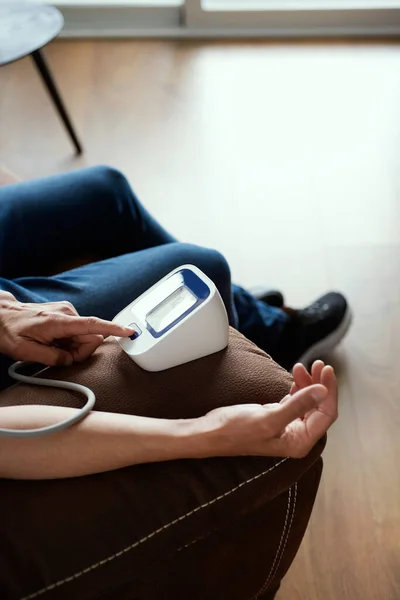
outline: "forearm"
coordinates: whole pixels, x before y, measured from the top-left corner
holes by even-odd
[[[214,454],[218,451],[211,435],[203,430],[203,423],[201,419],[189,420],[176,420],[156,419],[102,412],[92,412],[78,424],[64,431],[37,438],[0,438],[0,477],[19,479],[48,479],[80,476],[112,470],[140,463],[164,461],[182,458],[201,458]],[[4,428],[24,429],[37,428],[52,424],[71,416],[75,409],[46,406],[18,406],[0,408],[0,426]]]

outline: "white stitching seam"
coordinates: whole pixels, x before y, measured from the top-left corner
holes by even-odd
[[[257,600],[262,593],[266,590],[269,584],[274,568],[279,556],[285,534],[291,505],[291,487],[288,492],[288,498],[287,509],[283,528],[279,544],[276,552],[275,557],[268,575],[266,580],[264,584],[255,597],[254,600]]]
[[[92,565],[81,571],[47,586],[27,596],[25,596],[20,600],[31,600],[55,588],[72,581],[93,570],[119,557],[145,542],[154,536],[159,534],[169,528],[199,511],[223,499],[242,488],[242,487],[255,481],[264,476],[288,460],[288,458],[284,458],[265,471],[256,475],[217,497],[197,507],[191,511],[170,522],[118,552]]]
[[[295,492],[294,490],[294,494],[293,509],[291,519],[288,529],[285,541],[278,564],[276,566],[275,571],[272,576],[271,580],[273,579],[278,571],[281,562],[283,557],[290,534],[295,514],[296,509],[297,493],[298,486],[296,481],[294,486]]]
[[[285,520],[284,526],[282,534],[276,555],[269,574],[266,581],[263,586],[259,591],[254,599],[257,600],[266,590],[268,586],[275,576],[278,570],[283,557],[290,534],[294,518],[296,507],[297,493],[298,485],[295,481],[294,488],[294,493],[293,508],[289,525],[281,553],[280,551],[285,533],[286,528],[290,509],[291,501],[291,489],[289,489],[288,501],[288,505]],[[279,560],[277,560],[279,555]]]

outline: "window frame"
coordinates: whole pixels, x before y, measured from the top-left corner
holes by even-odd
[[[182,5],[179,0],[80,0],[53,0],[52,4],[60,9],[65,19],[65,26],[60,37],[151,37],[156,38],[243,37],[286,38],[311,37],[393,37],[400,35],[400,0],[398,7],[393,6],[393,0],[362,0],[370,4],[369,8],[352,8],[322,9],[310,8],[282,9],[280,5],[263,10],[203,10],[202,0],[185,0]],[[316,0],[303,0],[310,3]],[[370,2],[380,6],[373,7]],[[295,0],[285,0],[291,3]]]

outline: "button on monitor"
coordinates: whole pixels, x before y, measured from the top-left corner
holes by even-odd
[[[140,336],[142,332],[139,326],[135,323],[131,323],[129,326],[129,328],[131,328],[135,330],[134,334],[133,334],[130,336],[129,336],[132,341],[136,339]]]

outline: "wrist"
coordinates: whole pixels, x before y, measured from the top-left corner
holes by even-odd
[[[218,428],[211,420],[206,417],[199,417],[201,418],[187,419],[175,421],[175,429],[178,442],[180,456],[176,458],[184,458],[197,459],[214,457],[223,455],[223,450],[221,446],[221,440],[218,432]]]

